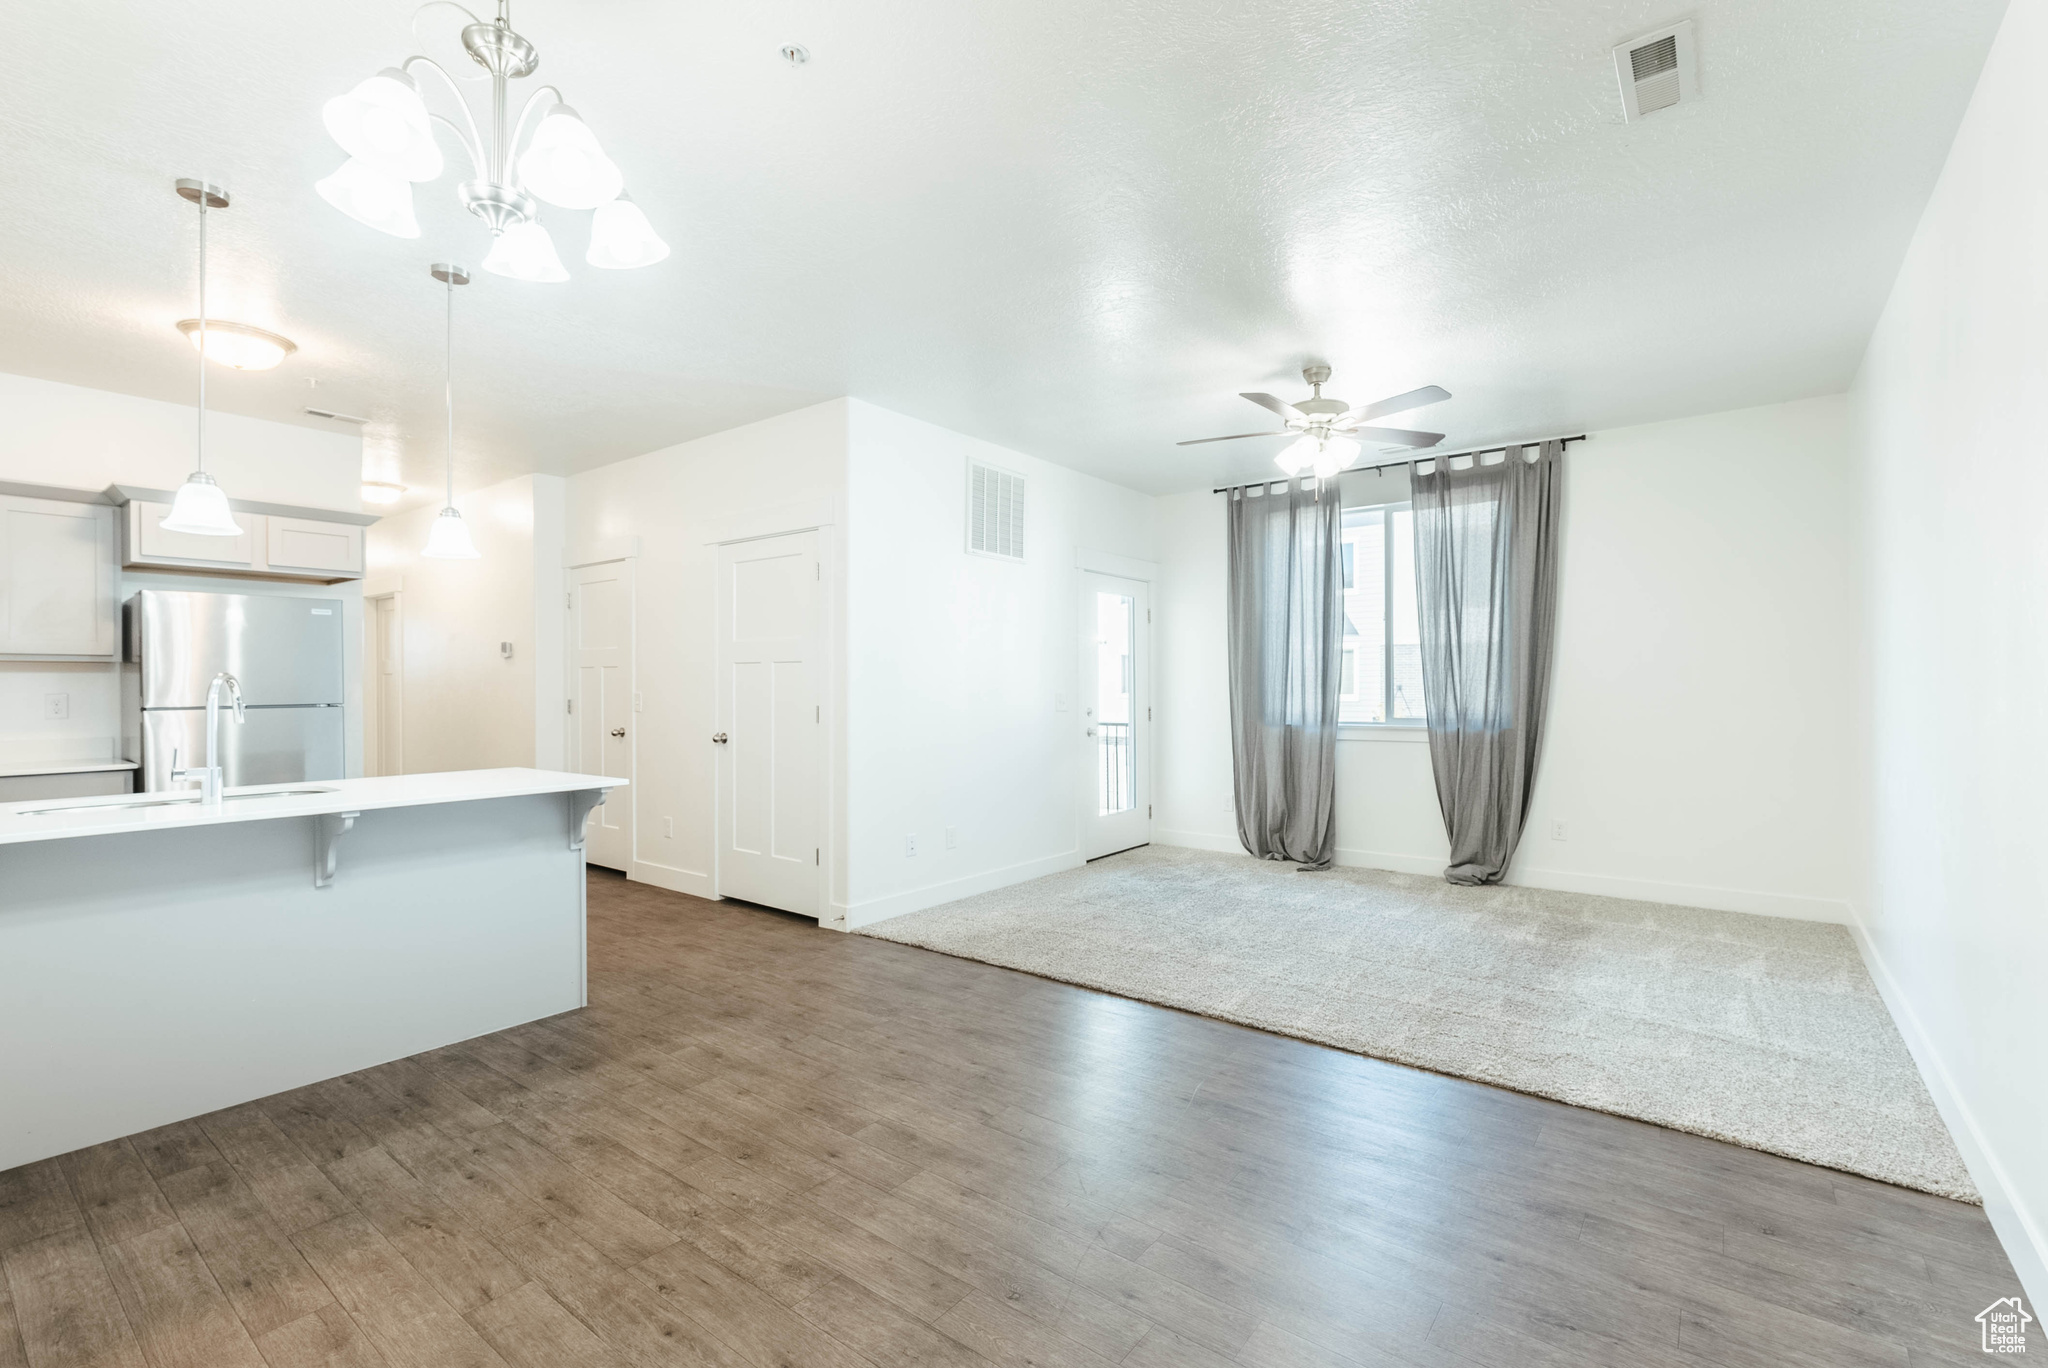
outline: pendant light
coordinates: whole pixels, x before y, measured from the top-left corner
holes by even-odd
[[[440,559],[476,559],[480,557],[460,512],[454,506],[453,489],[452,326],[453,287],[469,283],[470,275],[466,267],[437,262],[430,269],[431,276],[444,283],[447,298],[444,355],[444,393],[447,423],[446,472],[446,503],[432,525],[428,539],[420,554],[425,557]]]
[[[163,529],[176,533],[229,537],[242,535],[243,529],[236,523],[224,492],[204,470],[204,427],[207,356],[207,282],[206,217],[209,210],[229,207],[229,197],[221,187],[198,179],[178,179],[174,185],[179,196],[199,206],[199,316],[196,329],[199,375],[194,471],[175,494],[170,514],[160,524]]]

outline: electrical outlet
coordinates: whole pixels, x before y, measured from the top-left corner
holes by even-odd
[[[1055,693],[1055,708],[1056,712],[1064,712],[1068,711],[1068,695],[1063,692]]]
[[[674,821],[672,815],[663,817],[664,839],[673,839],[674,835]]]
[[[69,719],[69,693],[50,693],[45,695],[43,715],[46,719],[55,720]]]
[[[905,836],[905,858],[911,858],[917,856],[917,838],[913,833]]]
[[[958,845],[958,828],[954,826],[947,826],[944,832],[946,850],[956,849]]]
[[[1554,819],[1551,825],[1551,839],[1562,842],[1567,840],[1567,822],[1563,819]]]

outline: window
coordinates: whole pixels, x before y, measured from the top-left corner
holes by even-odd
[[[1345,509],[1342,524],[1345,615],[1339,721],[1345,725],[1416,725],[1424,720],[1412,509],[1405,504]]]

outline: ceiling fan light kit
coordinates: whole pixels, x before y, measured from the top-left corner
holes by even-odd
[[[596,210],[587,261],[607,269],[629,269],[658,262],[669,254],[643,211],[624,197],[623,176],[582,118],[552,85],[537,88],[508,124],[508,83],[532,75],[540,59],[535,45],[509,27],[509,0],[499,0],[496,18],[487,22],[451,0],[431,0],[430,6],[452,6],[470,17],[460,38],[471,59],[490,74],[491,99],[488,143],[456,80],[434,60],[417,54],[366,79],[322,108],[327,131],[351,159],[315,187],[331,205],[368,226],[401,238],[420,236],[412,204],[412,184],[439,178],[444,164],[432,125],[437,122],[454,134],[469,157],[473,176],[456,187],[460,203],[489,226],[496,240],[482,266],[492,272],[528,282],[559,283],[570,278],[538,213],[540,201],[562,209]],[[433,71],[454,99],[461,123],[429,110],[415,73]]]
[[[1437,386],[1427,386],[1364,405],[1353,406],[1320,394],[1332,373],[1328,365],[1312,365],[1302,369],[1303,380],[1311,385],[1313,397],[1293,404],[1266,393],[1248,392],[1240,396],[1281,417],[1283,429],[1180,442],[1185,446],[1258,437],[1294,435],[1297,439],[1275,457],[1275,465],[1291,479],[1308,470],[1318,479],[1329,479],[1355,463],[1364,440],[1424,449],[1441,441],[1445,434],[1369,426],[1369,420],[1448,400],[1451,394]]]

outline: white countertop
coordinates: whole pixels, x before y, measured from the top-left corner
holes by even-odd
[[[133,770],[139,768],[139,762],[124,760],[104,760],[100,761],[29,764],[0,764],[0,778]]]
[[[196,789],[159,794],[138,794],[0,804],[0,844],[200,826],[622,787],[628,781],[601,776],[520,768],[493,769],[229,788],[219,810],[201,808]],[[138,807],[132,804],[152,799],[185,798],[190,800]]]

